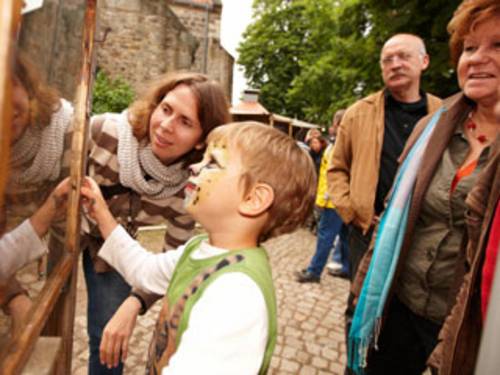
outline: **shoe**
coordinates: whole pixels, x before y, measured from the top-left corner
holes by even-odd
[[[329,261],[326,266],[327,270],[332,271],[338,271],[342,269],[342,265],[339,263],[333,261]]]
[[[307,270],[303,270],[299,272],[296,272],[296,278],[299,283],[319,283],[320,281],[320,277],[315,275],[310,272],[307,271]]]
[[[341,278],[345,279],[348,279],[349,277],[349,275],[341,270],[342,269],[335,270],[327,269],[328,273],[332,276]]]

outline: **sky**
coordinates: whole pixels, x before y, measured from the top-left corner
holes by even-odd
[[[236,49],[241,39],[241,35],[251,20],[251,8],[252,0],[222,0],[223,6],[221,25],[221,42],[224,47],[236,60],[237,58],[237,54]],[[233,74],[233,86],[232,101],[234,105],[239,101],[241,93],[246,86],[246,84],[242,69],[235,63]]]

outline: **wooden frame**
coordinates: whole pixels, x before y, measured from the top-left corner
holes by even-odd
[[[80,80],[77,90],[73,123],[74,133],[72,143],[72,157],[71,174],[72,188],[69,200],[64,253],[49,277],[38,299],[29,312],[30,318],[7,344],[6,349],[0,356],[0,368],[3,374],[21,374],[38,342],[43,342],[46,349],[57,346],[50,351],[54,359],[49,361],[47,370],[38,369],[36,373],[70,374],[73,338],[73,331],[76,297],[76,287],[79,250],[80,221],[79,206],[80,188],[84,173],[89,114],[90,84],[92,76],[92,67],[97,0],[87,0],[86,5],[82,43],[82,53],[83,59]],[[0,68],[6,73],[12,53],[12,37],[19,24],[21,6],[22,0],[2,0],[0,10]],[[11,104],[10,80],[4,75],[0,75],[0,104],[2,123],[2,134],[0,145],[0,196],[3,196],[7,172],[7,163],[9,150],[10,134]],[[40,336],[43,329],[45,335],[59,337],[59,339],[45,339]]]
[[[10,135],[11,131],[9,126],[12,110],[10,103],[11,93],[11,81],[6,74],[0,74],[0,116],[2,128],[0,134],[0,176],[3,176],[0,180],[0,206],[3,206],[3,198],[5,186],[7,179],[8,167],[8,163],[10,152]],[[0,2],[0,72],[7,72],[9,68],[13,47],[12,39],[17,32],[19,26],[21,6],[22,0],[10,0]]]

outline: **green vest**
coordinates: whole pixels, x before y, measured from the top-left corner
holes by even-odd
[[[170,358],[180,344],[183,333],[188,326],[191,310],[209,285],[220,276],[229,272],[241,272],[250,277],[259,287],[263,294],[268,309],[268,337],[263,362],[260,369],[259,374],[265,374],[269,366],[276,342],[277,333],[276,300],[269,261],[266,251],[260,247],[233,251],[204,259],[192,259],[191,255],[198,247],[202,240],[207,239],[206,234],[192,238],[186,245],[186,249],[177,264],[168,287],[164,302],[150,348],[147,373],[154,374],[161,374],[161,369],[167,365]]]

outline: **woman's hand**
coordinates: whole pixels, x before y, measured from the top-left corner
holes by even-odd
[[[82,203],[86,212],[98,225],[104,240],[108,237],[118,224],[109,210],[106,202],[103,197],[98,185],[91,177],[85,177],[81,190],[81,193],[83,197]]]
[[[39,209],[34,213],[30,219],[31,224],[39,237],[43,237],[47,232],[52,222],[56,219],[62,218],[66,211],[68,195],[71,188],[71,185],[69,177],[63,180],[59,183]]]
[[[130,295],[122,304],[107,324],[104,329],[100,346],[100,363],[110,368],[118,366],[121,352],[121,361],[125,362],[128,352],[128,346],[130,338],[134,329],[137,317],[141,308],[141,304],[136,298]]]

